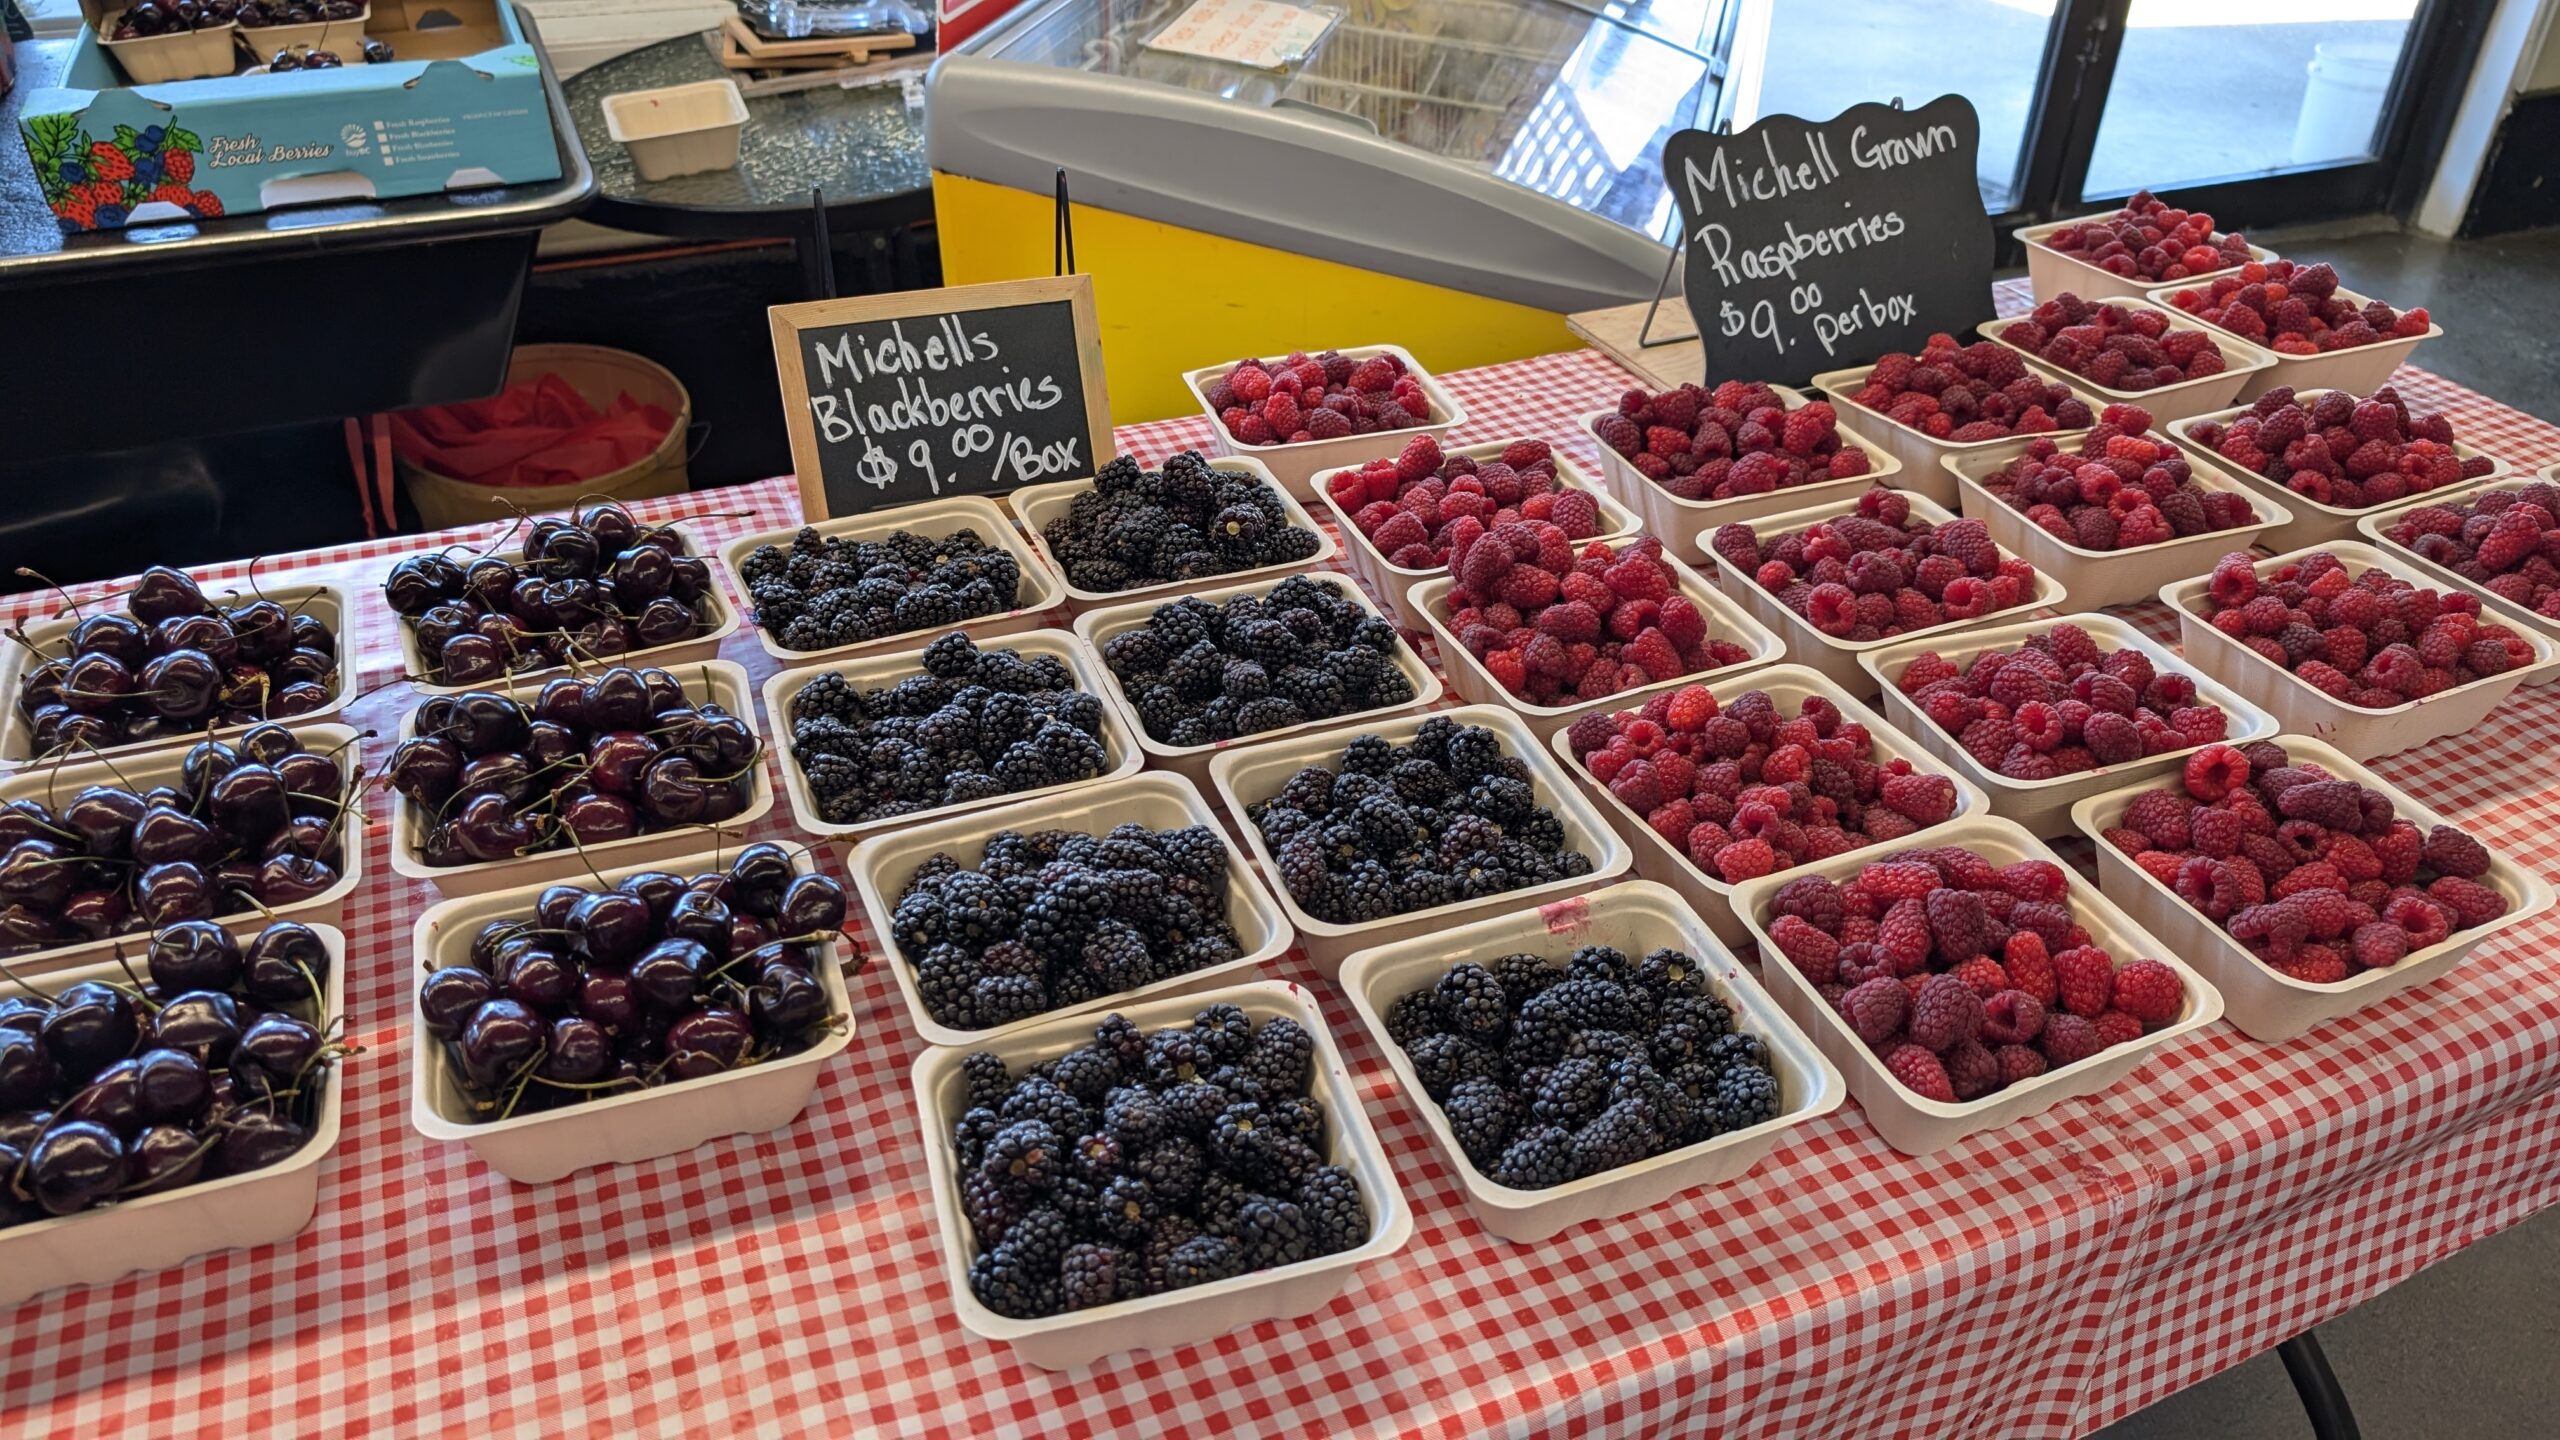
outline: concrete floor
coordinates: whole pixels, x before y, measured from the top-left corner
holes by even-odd
[[[2445,1262],[2318,1328],[2317,1334],[2368,1438],[2461,1436],[2468,1440],[2520,1440],[2560,1433],[2560,1386],[2552,1362],[2560,1352],[2560,1212],[2546,1212]],[[2333,262],[2359,291],[2395,302],[2422,296],[2448,333],[2417,352],[2417,363],[2547,420],[2560,417],[2560,229],[2489,241],[2451,243],[2392,233],[2329,239],[2270,235],[2267,241],[2287,255]],[[2299,1440],[2312,1432],[2280,1361],[2268,1352],[2101,1431],[2100,1440]]]

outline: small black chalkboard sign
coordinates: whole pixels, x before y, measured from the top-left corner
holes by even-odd
[[[1820,372],[1861,364],[1889,350],[1918,351],[1932,332],[1962,333],[1991,314],[1992,230],[1976,184],[1979,118],[1966,98],[1949,94],[1913,110],[1863,103],[1822,124],[1775,114],[1729,136],[1684,129],[1666,141],[1663,165],[1682,220],[1686,299],[1704,344],[1706,378],[1801,383]]]
[[[805,516],[810,520],[873,511],[956,494],[1003,494],[1028,484],[1088,477],[1114,455],[1090,279],[1076,275],[780,306],[770,311],[778,371]]]

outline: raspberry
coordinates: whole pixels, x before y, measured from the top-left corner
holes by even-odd
[[[1998,992],[1985,1000],[1981,1037],[1985,1042],[1996,1045],[2022,1044],[2033,1039],[2041,1030],[2045,1021],[2045,1006],[2026,991],[2012,988]]]
[[[1924,1098],[1952,1104],[1956,1098],[1952,1083],[1939,1056],[1921,1045],[1906,1043],[1896,1047],[1883,1058],[1889,1074],[1905,1088]]]
[[[1802,876],[1780,887],[1772,897],[1773,911],[1778,915],[1800,917],[1826,932],[1837,931],[1843,920],[1845,908],[1839,887],[1825,876]]]
[[[2333,949],[2323,946],[2312,946],[2285,960],[2269,960],[2271,968],[2292,979],[2309,984],[2334,984],[2349,978],[2347,961]]]
[[[1551,604],[1538,613],[1535,629],[1568,644],[1597,641],[1601,633],[1602,625],[1600,614],[1588,604],[1570,600]]]
[[[1769,841],[1755,838],[1736,841],[1717,852],[1716,861],[1721,877],[1729,883],[1738,883],[1768,874],[1777,868],[1777,857]]]
[[[2345,781],[2323,780],[2290,785],[2276,796],[2276,810],[2288,819],[2301,820],[2332,829],[2354,832],[2363,826],[2362,796],[2364,787]]]
[[[2139,1039],[2144,1032],[2144,1025],[2141,1020],[2121,1010],[2111,1009],[2098,1017],[2094,1023],[2096,1038],[2101,1049],[2107,1049]]]
[[[2452,919],[2449,912],[2428,895],[2412,892],[2399,895],[2388,902],[2381,913],[2381,919],[2398,927],[2408,934],[2411,949],[2422,949],[2441,942],[2452,932]]]
[[[2427,898],[2455,916],[2459,928],[2468,928],[2485,924],[2505,914],[2508,908],[2506,899],[2497,892],[2470,879],[2449,875],[2439,877],[2427,887]]]
[[[1925,966],[1934,942],[1928,922],[1925,903],[1916,897],[1893,901],[1879,922],[1874,944],[1897,975],[1918,974]]]
[[[1952,1047],[1942,1058],[1953,1090],[1959,1101],[1971,1100],[1991,1092],[2000,1085],[2003,1071],[1991,1052],[1977,1041],[1967,1040]]]
[[[2142,792],[2131,801],[2117,823],[2144,835],[2158,848],[2174,850],[2187,848],[2191,840],[2190,816],[2195,807],[2191,801],[2171,790],[2161,789]]]
[[[1818,985],[1830,982],[1837,973],[1840,944],[1835,938],[1797,914],[1780,915],[1769,929],[1770,938],[1780,951],[1810,982]]]
[[[1882,783],[1881,798],[1885,805],[1920,826],[1934,825],[1951,819],[1955,813],[1958,796],[1953,781],[1943,776],[1912,774],[1888,776]]]
[[[1909,993],[1898,979],[1880,977],[1865,981],[1851,988],[1841,999],[1838,1008],[1859,1036],[1872,1045],[1880,1045],[1901,1030],[1911,1002]]]
[[[2049,1067],[2058,1069],[2098,1053],[2103,1046],[2094,1027],[2089,1020],[2075,1013],[2049,1014],[2037,1043]]]
[[[2477,840],[2453,826],[2438,824],[2428,833],[2420,853],[2420,861],[2442,875],[2473,879],[2487,873],[2491,864],[2490,854]]]
[[[2396,965],[2405,957],[2410,947],[2410,936],[2397,925],[2376,921],[2358,926],[2351,934],[2349,956],[2360,969],[2386,969]]]
[[[2038,934],[2021,932],[2012,934],[2004,947],[2003,966],[2016,989],[2048,1008],[2054,1004],[2059,994],[2058,977],[2052,965],[2046,943]]]
[[[1672,575],[1666,566],[1641,554],[1616,561],[1602,572],[1601,578],[1615,594],[1630,600],[1651,600],[1658,604],[1673,594]]]
[[[2164,1024],[2176,1018],[2184,1006],[2183,982],[2174,970],[2156,959],[2137,959],[2118,969],[2113,976],[2112,1000],[2116,1010],[2130,1014],[2146,1025]]]
[[[1920,861],[1895,860],[1868,863],[1861,868],[1855,883],[1861,890],[1885,903],[1904,898],[1923,897],[1941,887],[1942,881],[1936,866]]]
[[[2081,945],[2063,950],[2052,957],[2060,1004],[2073,1015],[2092,1018],[2104,1012],[2113,1001],[2113,966],[2105,951]]]
[[[2007,1044],[1999,1047],[1993,1054],[2000,1070],[2000,1087],[2005,1088],[2046,1073],[2048,1067],[2045,1057],[2035,1049],[2023,1044]]]
[[[1947,973],[1962,981],[1980,997],[1986,1000],[2008,989],[2008,977],[1998,962],[1987,956],[1976,956],[1961,963]]]
[[[2183,768],[2184,783],[2189,793],[2199,799],[2209,801],[2217,800],[2248,781],[2250,770],[2249,761],[2236,748],[2220,744],[2207,746],[2189,758]]]
[[[1958,962],[1986,952],[1991,942],[1988,916],[1981,896],[1970,891],[1941,886],[1923,897],[1936,950],[1942,960]]]
[[[2000,888],[2019,899],[2049,902],[2060,902],[2067,892],[2067,877],[2060,866],[2050,861],[2028,860],[2013,863],[2001,868],[1998,876]]]

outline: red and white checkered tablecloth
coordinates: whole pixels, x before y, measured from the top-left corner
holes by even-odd
[[[0,1340],[0,1434],[842,1431],[934,1435],[1166,1431],[2048,1436],[2080,1435],[2285,1339],[2560,1197],[2560,982],[2544,959],[2560,920],[2546,915],[2431,985],[2285,1045],[2260,1045],[2219,1024],[2107,1091],[1921,1161],[1888,1150],[1853,1105],[1804,1128],[1747,1178],[1523,1247],[1485,1235],[1347,1004],[1295,953],[1273,968],[1318,993],[1418,1221],[1412,1242],[1317,1315],[1052,1375],[960,1330],[945,1288],[907,1072],[918,1051],[890,977],[875,966],[854,983],[857,1037],[790,1128],[525,1188],[409,1128],[411,923],[433,894],[391,874],[378,823],[349,928],[351,1033],[369,1049],[348,1066],[344,1138],[323,1171],[317,1220],[293,1241],[29,1301]],[[2380,762],[2379,768],[2520,861],[2560,877],[2560,688],[2519,692],[2473,732]],[[1588,450],[1571,418],[1631,383],[1608,359],[1583,351],[1451,375],[1472,416],[1461,441],[1536,434]],[[364,685],[381,686],[398,668],[379,575],[425,541],[408,537],[263,561],[262,581],[331,579],[357,595]],[[2560,458],[2560,430],[2412,369],[2397,377],[2414,404],[2450,408],[2464,438],[2527,469]],[[641,505],[710,544],[797,518],[793,485],[786,479]],[[1153,457],[1208,434],[1195,419],[1127,428],[1121,445]],[[389,734],[412,699],[397,685],[359,701],[353,722]],[[744,633],[725,647],[760,680],[774,667]]]

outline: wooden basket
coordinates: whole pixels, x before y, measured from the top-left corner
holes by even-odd
[[[489,486],[431,472],[404,458],[394,457],[394,468],[415,504],[422,528],[435,530],[505,518],[512,513],[498,502],[503,499],[534,513],[569,510],[584,496],[629,500],[679,494],[689,489],[686,441],[691,422],[690,393],[670,371],[643,356],[615,349],[581,344],[522,345],[513,350],[505,383],[511,386],[545,374],[557,375],[600,411],[624,393],[670,412],[675,420],[661,443],[645,458],[596,477],[550,486]]]

